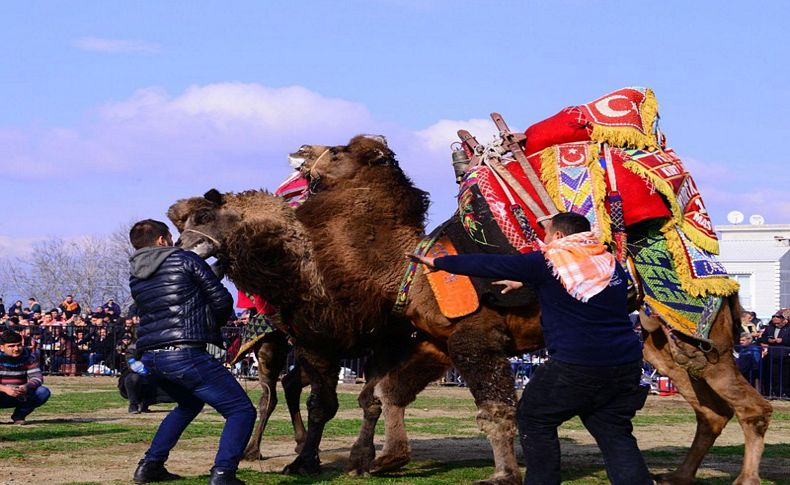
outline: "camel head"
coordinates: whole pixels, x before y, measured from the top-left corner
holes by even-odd
[[[186,250],[193,251],[204,259],[214,256],[218,256],[222,249],[223,241],[227,234],[231,233],[242,217],[235,209],[226,206],[224,195],[215,189],[211,189],[202,197],[195,197],[179,200],[168,209],[167,216],[180,232],[180,236],[176,244]]]
[[[331,146],[315,145],[304,145],[296,152],[289,155],[289,163],[310,179],[311,183],[331,184],[341,180],[353,178],[363,167],[378,165],[397,165],[394,154],[387,145],[385,137],[378,135],[358,135],[350,140],[348,145]]]

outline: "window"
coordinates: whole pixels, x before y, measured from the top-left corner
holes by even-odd
[[[738,282],[740,286],[739,297],[741,305],[744,309],[753,311],[753,293],[752,274],[729,274],[730,277]]]

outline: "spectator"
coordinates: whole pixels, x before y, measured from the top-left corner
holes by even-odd
[[[762,356],[761,355],[762,351],[760,346],[756,344],[751,333],[745,330],[740,336],[739,345],[735,346],[736,355],[738,368],[742,374],[753,386],[757,387],[759,380]]]
[[[121,396],[129,401],[128,412],[132,414],[146,413],[150,412],[149,407],[151,405],[161,403],[170,403],[174,402],[173,398],[165,391],[163,387],[157,385],[150,379],[148,371],[142,363],[134,358],[136,350],[134,344],[128,346],[127,361],[127,365],[121,374],[119,378],[118,386]]]
[[[64,301],[60,304],[59,308],[64,315],[66,320],[71,319],[71,317],[75,315],[80,313],[81,307],[78,302],[74,300],[73,295],[68,294]]]
[[[111,322],[116,322],[120,317],[121,313],[121,309],[119,305],[115,302],[113,298],[109,298],[103,307],[103,309],[105,316],[109,316]]]
[[[13,316],[21,317],[23,312],[23,305],[21,300],[17,300],[12,307],[8,309],[8,313],[7,311],[9,317],[15,317]]]
[[[4,303],[2,298],[0,298],[0,319],[6,316],[6,311]]]
[[[41,306],[37,301],[35,297],[30,297],[28,300],[29,309],[31,314],[38,313],[40,314],[42,312],[42,308]]]
[[[772,397],[790,397],[790,328],[787,324],[787,318],[778,311],[772,318],[768,326],[759,340],[764,349],[762,367],[763,394]]]
[[[54,308],[49,311],[49,313],[53,321],[57,322],[61,322],[63,321],[63,317],[59,309],[55,308]]]
[[[759,319],[756,319],[756,315],[754,312],[746,311],[745,310],[741,312],[741,332],[747,332],[755,338],[759,336],[759,330],[758,326],[759,322]]]
[[[89,348],[88,363],[89,368],[104,361],[113,353],[113,343],[112,339],[108,334],[106,327],[99,327],[97,331],[87,338],[90,338]],[[106,360],[105,365],[111,362],[107,361]]]
[[[50,371],[53,372],[61,372],[61,366],[66,365],[77,364],[79,361],[79,350],[73,338],[67,334],[64,333],[59,336],[59,349],[52,356]]]
[[[35,409],[47,402],[50,396],[50,390],[43,386],[43,377],[38,364],[28,349],[24,348],[22,335],[13,331],[5,330],[0,336],[0,408],[14,408],[11,418],[15,424],[24,425],[26,417]]]

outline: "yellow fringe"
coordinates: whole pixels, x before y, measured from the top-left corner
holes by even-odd
[[[653,312],[658,314],[661,319],[671,327],[676,330],[680,331],[689,336],[694,336],[697,330],[698,325],[685,317],[670,307],[652,297],[646,295],[644,298],[645,303]]]
[[[557,210],[562,211],[566,211],[560,192],[559,179],[559,172],[557,150],[557,146],[553,145],[540,152],[541,166],[541,179],[547,191],[554,202]]]
[[[686,236],[698,247],[712,254],[719,254],[719,243],[717,239],[713,238],[701,231],[684,219],[681,224],[681,228]]]
[[[614,147],[642,149],[657,149],[658,145],[655,133],[653,133],[653,126],[658,114],[658,103],[652,90],[646,87],[645,92],[645,99],[640,107],[640,112],[643,130],[639,130],[631,127],[619,127],[601,126],[591,121],[592,128],[591,139],[599,143],[608,143]]]
[[[682,289],[692,296],[696,297],[710,294],[720,296],[728,296],[739,291],[739,284],[735,281],[726,277],[698,278],[693,278],[691,269],[687,260],[684,247],[675,225],[669,220],[661,229],[666,238],[667,243],[667,247],[672,257],[674,264],[674,268],[679,278]]]
[[[588,147],[587,155],[588,157],[588,168],[590,172],[595,209],[601,233],[599,237],[602,243],[606,244],[612,241],[611,218],[606,206],[607,189],[606,182],[606,174],[604,169],[600,163],[600,146],[596,143],[591,143]]]

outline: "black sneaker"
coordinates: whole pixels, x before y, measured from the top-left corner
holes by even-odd
[[[134,483],[139,484],[167,481],[172,481],[181,479],[181,476],[168,472],[163,463],[159,462],[150,462],[143,459],[139,462],[133,477]]]
[[[223,470],[212,468],[208,484],[211,485],[246,485],[246,483],[236,477],[236,470]]]

